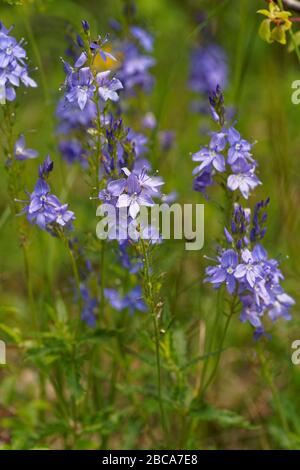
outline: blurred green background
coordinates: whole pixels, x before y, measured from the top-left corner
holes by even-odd
[[[253,200],[271,197],[266,245],[270,255],[280,257],[286,280],[283,286],[296,300],[292,322],[279,321],[271,327],[272,339],[265,346],[286,413],[296,435],[300,430],[299,406],[300,367],[291,363],[291,342],[300,337],[300,320],[298,309],[300,298],[300,225],[300,135],[299,131],[300,107],[291,103],[291,83],[300,77],[300,66],[293,55],[280,45],[268,45],[259,38],[257,32],[261,18],[255,12],[266,5],[264,1],[255,0],[138,0],[136,24],[144,26],[154,35],[156,65],[153,71],[156,83],[149,99],[149,107],[159,119],[159,128],[175,130],[177,144],[167,156],[156,151],[154,166],[166,180],[166,192],[177,190],[180,202],[203,202],[200,195],[192,191],[192,163],[190,153],[198,150],[208,139],[199,130],[199,123],[207,124],[207,119],[189,112],[193,96],[187,85],[191,47],[202,41],[204,33],[196,18],[199,11],[206,11],[214,41],[222,46],[228,55],[229,71],[229,85],[225,93],[226,103],[236,108],[237,127],[247,140],[258,141],[252,152],[259,163],[259,175],[264,184],[256,190]],[[51,183],[56,193],[69,203],[77,215],[75,226],[87,234],[95,232],[96,219],[94,207],[89,200],[90,193],[79,168],[73,169],[61,160],[56,148],[55,121],[54,113],[64,76],[60,57],[65,57],[66,42],[65,35],[69,24],[79,30],[81,18],[89,21],[93,32],[109,33],[109,19],[121,17],[124,4],[121,0],[43,1],[5,2],[0,1],[0,19],[6,26],[15,25],[15,37],[26,37],[29,62],[39,70],[32,74],[39,86],[37,90],[30,89],[19,100],[17,131],[25,133],[28,146],[38,150],[41,157],[50,153],[55,163],[56,170]],[[260,430],[228,431],[211,428],[204,438],[205,447],[235,448],[280,448],[285,446],[285,432],[274,424],[269,392],[256,368],[251,328],[235,319],[231,326],[222,363],[222,371],[210,397],[211,403],[241,411],[256,422],[263,421]],[[177,320],[186,330],[189,344],[198,343],[198,322],[204,322],[208,327],[217,297],[210,287],[202,285],[206,263],[202,255],[212,255],[215,240],[221,235],[223,222],[212,204],[205,202],[205,245],[201,252],[184,252],[182,242],[168,243],[160,247],[157,266],[165,273],[163,292]],[[28,310],[22,252],[19,246],[15,220],[8,212],[7,177],[3,163],[0,169],[0,306],[0,322],[26,329]],[[31,243],[29,249],[34,291],[39,302],[66,293],[61,286],[70,273],[70,265],[62,247],[46,233],[33,226],[30,230]],[[17,355],[14,380],[10,369],[0,369],[0,401],[12,407],[16,398],[25,406],[31,392],[26,392],[26,366]],[[22,179],[30,191],[36,179],[37,161],[28,161]],[[12,393],[13,383],[18,385],[18,392]],[[14,361],[14,350],[7,353]]]

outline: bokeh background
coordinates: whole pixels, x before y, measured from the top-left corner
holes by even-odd
[[[269,328],[273,338],[264,344],[267,360],[275,380],[295,444],[300,428],[300,367],[291,363],[291,343],[300,337],[299,301],[300,205],[300,106],[291,104],[292,82],[300,77],[300,67],[294,55],[278,44],[268,45],[259,38],[258,29],[261,18],[255,12],[266,4],[258,0],[138,0],[136,23],[147,28],[155,37],[155,85],[147,103],[147,110],[152,110],[158,120],[159,130],[173,130],[176,136],[175,145],[166,155],[154,146],[152,163],[166,181],[166,192],[177,190],[179,203],[204,202],[200,194],[192,191],[192,154],[208,141],[204,131],[209,125],[208,117],[191,111],[191,103],[196,95],[187,87],[192,47],[206,41],[207,27],[212,42],[219,44],[227,53],[229,74],[225,97],[226,103],[234,108],[238,128],[247,140],[257,141],[253,152],[259,164],[259,175],[264,184],[255,191],[254,201],[270,196],[270,202],[266,246],[270,254],[280,258],[286,279],[284,287],[297,300],[291,322],[280,321]],[[17,131],[25,133],[28,146],[38,150],[41,157],[50,153],[55,163],[56,170],[51,185],[76,213],[76,225],[88,237],[94,235],[96,223],[95,208],[89,199],[90,193],[79,167],[72,167],[62,160],[57,147],[55,110],[64,78],[64,73],[60,57],[65,57],[66,33],[79,29],[82,18],[88,20],[94,32],[110,33],[110,20],[122,18],[124,1],[90,0],[86,1],[54,0],[14,2],[1,0],[0,5],[0,19],[7,26],[14,24],[16,37],[26,37],[29,62],[39,68],[33,75],[39,86],[36,90],[28,90],[19,100]],[[20,247],[14,217],[10,214],[7,192],[7,176],[3,163],[0,169],[0,310],[1,335],[8,343],[8,365],[0,368],[0,443],[17,448],[44,446],[46,441],[37,433],[41,410],[51,408],[51,397],[44,402],[35,392],[37,378],[35,370],[5,331],[5,325],[30,337],[30,308],[28,304],[22,251]],[[231,410],[244,416],[255,426],[242,428],[213,416],[197,431],[193,445],[208,448],[285,448],[289,438],[274,416],[270,392],[257,362],[251,327],[240,323],[237,317],[231,325],[217,380],[208,395],[209,402],[217,408]],[[205,245],[201,252],[186,252],[181,241],[162,244],[156,259],[157,270],[165,273],[162,290],[179,332],[184,331],[185,339],[178,333],[176,341],[181,344],[188,358],[201,353],[203,348],[200,332],[210,327],[216,296],[210,287],[202,284],[206,262],[202,255],[212,255],[215,241],[221,236],[223,220],[213,204],[205,201]],[[61,244],[33,226],[30,230],[30,261],[35,298],[45,322],[49,321],[46,306],[69,297],[67,280],[70,275],[69,261]],[[146,447],[152,445],[145,422],[132,418],[123,430],[114,430],[110,442],[116,448]],[[28,161],[23,177],[24,185],[31,190],[36,178],[37,161]],[[129,116],[127,124],[139,129],[141,124]],[[138,317],[130,319],[135,330],[141,327]],[[194,381],[199,373],[198,364],[191,371]],[[180,434],[175,426],[174,438],[179,446]],[[61,447],[58,438],[51,447]],[[138,384],[143,381],[140,375],[136,372]],[[92,255],[97,259],[97,249]]]

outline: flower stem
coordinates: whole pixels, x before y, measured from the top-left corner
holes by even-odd
[[[146,249],[145,244],[143,239],[141,239],[141,243],[143,255],[144,267],[145,288],[146,299],[148,304],[150,308],[150,313],[152,317],[155,337],[156,364],[157,372],[157,385],[159,404],[160,411],[161,425],[165,435],[167,435],[167,427],[164,408],[163,403],[162,395],[161,372],[160,344],[160,339],[159,324],[156,312],[155,311],[155,302],[153,292],[153,287],[151,278],[150,273],[150,264],[148,251]]]
[[[267,363],[267,360],[262,349],[261,344],[259,344],[257,349],[258,353],[258,357],[262,368],[263,375],[269,387],[272,394],[273,399],[278,415],[280,421],[283,429],[286,435],[289,434],[289,427],[282,406],[278,391],[274,383],[273,378]]]

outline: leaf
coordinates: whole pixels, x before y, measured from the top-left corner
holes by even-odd
[[[253,425],[244,417],[231,410],[223,409],[219,409],[214,407],[210,405],[206,405],[206,406],[196,409],[197,408],[191,409],[191,415],[197,417],[200,421],[209,422],[213,422],[224,428],[236,427],[246,429],[253,429],[257,427]]]
[[[22,342],[22,338],[20,330],[17,328],[12,328],[4,324],[0,323],[0,331],[4,332],[14,343],[19,344]]]
[[[120,330],[110,329],[96,329],[94,330],[89,332],[82,336],[78,339],[78,343],[92,343],[99,342],[99,340],[105,340],[113,338],[111,337],[115,337],[121,332]]]
[[[264,19],[266,20],[263,20],[259,28],[259,34],[262,39],[267,42],[270,43],[272,42],[271,35],[271,31],[270,20],[268,19]]]
[[[178,329],[173,332],[173,347],[177,358],[177,362],[181,367],[186,361],[186,355],[187,349],[186,338],[184,333],[183,330]]]
[[[192,359],[181,367],[181,370],[188,368],[194,365],[200,361],[201,361],[205,360],[209,358],[217,355],[228,349],[229,348],[222,348],[222,349],[207,353],[204,354],[196,357]]]
[[[290,42],[288,48],[288,52],[292,52],[296,49],[294,48],[300,45],[300,31],[297,31],[293,36],[293,41]]]

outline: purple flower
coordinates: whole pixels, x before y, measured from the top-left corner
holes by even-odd
[[[143,312],[147,312],[147,307],[144,302],[142,298],[142,291],[140,286],[137,286],[130,291],[122,298],[120,294],[117,290],[113,289],[104,289],[104,293],[106,298],[109,302],[112,307],[118,311],[121,311],[128,308],[130,314],[132,314],[137,310]]]
[[[166,152],[167,152],[173,147],[175,140],[175,132],[170,130],[165,130],[167,131],[160,131],[158,136],[160,145],[162,150]]]
[[[47,178],[49,174],[49,173],[53,171],[54,164],[49,155],[47,155],[47,156],[42,164],[43,165],[39,165],[39,177],[43,179]]]
[[[252,156],[250,152],[252,147],[252,145],[241,137],[240,133],[234,128],[230,127],[227,134],[228,140],[230,147],[228,151],[228,163],[231,165],[235,163],[239,159],[246,159]]]
[[[84,166],[86,166],[86,162],[85,158],[86,156],[83,148],[79,140],[74,138],[73,139],[67,140],[61,140],[59,143],[59,149],[64,159],[69,163],[75,163],[73,162],[78,161]]]
[[[209,276],[204,280],[213,284],[217,287],[225,281],[228,292],[232,294],[234,292],[236,284],[235,275],[235,271],[237,267],[238,261],[238,255],[233,249],[229,249],[224,251],[221,257],[219,257],[220,264],[214,267],[208,267],[206,270],[206,274]]]
[[[213,184],[213,181],[211,169],[207,169],[204,171],[194,179],[193,184],[193,188],[195,191],[203,193],[205,196],[206,192],[206,189]]]
[[[91,328],[95,328],[96,324],[96,320],[95,311],[98,305],[97,299],[95,298],[91,298],[90,295],[88,288],[84,285],[80,285],[80,291],[83,301],[83,306],[81,314],[81,319]]]
[[[214,148],[205,147],[199,151],[192,156],[192,160],[196,162],[201,162],[201,164],[196,167],[193,171],[193,176],[199,173],[203,170],[212,166],[219,172],[225,172],[225,157]]]
[[[140,286],[137,286],[134,288],[125,296],[124,301],[126,305],[126,308],[128,308],[130,314],[134,314],[135,310],[137,310],[143,312],[147,312],[147,307],[145,303],[142,298],[142,290]]]
[[[111,71],[105,71],[103,72],[99,72],[96,77],[96,81],[98,85],[98,92],[101,99],[106,102],[107,100],[118,101],[119,97],[117,91],[123,88],[122,83],[117,78],[113,77],[114,78],[109,78]]]
[[[141,54],[136,46],[131,43],[126,43],[121,47],[121,51],[124,58],[117,72],[117,78],[119,78],[123,85],[126,94],[129,95],[135,94],[136,89],[141,89],[146,92],[148,92],[153,88],[154,79],[148,70],[155,64],[155,60],[152,57]]]
[[[295,303],[294,299],[290,296],[284,292],[277,295],[275,300],[269,310],[268,314],[272,321],[274,321],[281,317],[285,318],[286,320],[290,320],[291,316],[289,310]]]
[[[75,218],[74,213],[68,210],[68,204],[62,204],[56,196],[50,193],[50,188],[44,178],[47,177],[49,172],[52,171],[53,163],[49,156],[48,156],[39,168],[39,178],[35,186],[33,191],[30,195],[30,199],[27,205],[23,209],[21,213],[25,213],[29,222],[37,224],[41,229],[46,230],[55,236],[55,229],[59,226],[68,229],[72,229],[72,222]]]
[[[143,119],[142,123],[143,127],[144,127],[147,129],[154,130],[157,124],[156,118],[152,112],[147,112],[149,113],[146,113]]]
[[[150,195],[157,195],[157,197],[160,193],[160,190],[158,188],[164,184],[163,180],[159,177],[151,177],[147,174],[147,170],[145,167],[138,171],[134,171],[134,173],[137,177],[138,183],[140,188]],[[122,168],[123,171],[128,178],[131,174],[131,172],[126,168]]]
[[[26,62],[26,52],[22,46],[23,40],[18,43],[16,39],[9,35],[12,28],[6,29],[2,23],[0,23],[0,104],[5,104],[6,100],[13,101],[16,97],[16,93],[14,87],[19,87],[21,82],[27,87],[37,87],[37,83],[28,76],[28,68]]]
[[[137,26],[131,26],[130,30],[133,36],[139,41],[140,45],[144,48],[146,52],[152,52],[153,50],[153,38],[148,32],[141,28]]]
[[[110,304],[115,310],[120,311],[126,308],[126,303],[125,305],[124,299],[122,299],[119,292],[115,289],[113,289],[105,288],[104,291],[105,298],[109,301]]]
[[[262,183],[260,181],[255,174],[255,167],[250,165],[244,159],[238,158],[232,166],[233,174],[229,175],[227,181],[227,187],[232,191],[239,189],[245,199],[248,199],[250,191]]]
[[[141,206],[145,206],[149,207],[154,205],[154,203],[150,196],[144,191],[142,189],[138,179],[135,174],[131,173],[127,179],[127,193],[124,193],[119,196],[116,206],[119,208],[128,207],[129,216],[130,215],[134,220],[140,211]]]
[[[194,91],[203,94],[207,94],[216,89],[217,85],[221,86],[224,90],[225,86],[226,88],[228,71],[227,60],[226,56],[222,48],[214,44],[210,44],[210,45],[194,49],[191,56],[191,67],[189,81],[189,86]]]
[[[38,156],[38,152],[32,149],[26,149],[25,139],[23,135],[20,135],[20,136],[16,142],[14,148],[14,156],[16,160],[24,160],[36,158]]]
[[[70,103],[76,102],[81,110],[84,109],[88,101],[92,99],[96,88],[93,82],[93,76],[89,68],[90,67],[83,67],[77,72],[72,72],[67,78],[66,83],[69,90],[66,94],[66,97]]]
[[[243,249],[241,255],[243,263],[239,264],[236,268],[234,275],[236,279],[243,280],[247,281],[250,287],[253,288],[255,284],[259,281],[263,279],[261,266],[259,262],[259,259],[257,255],[257,249],[252,252],[248,249]]]

